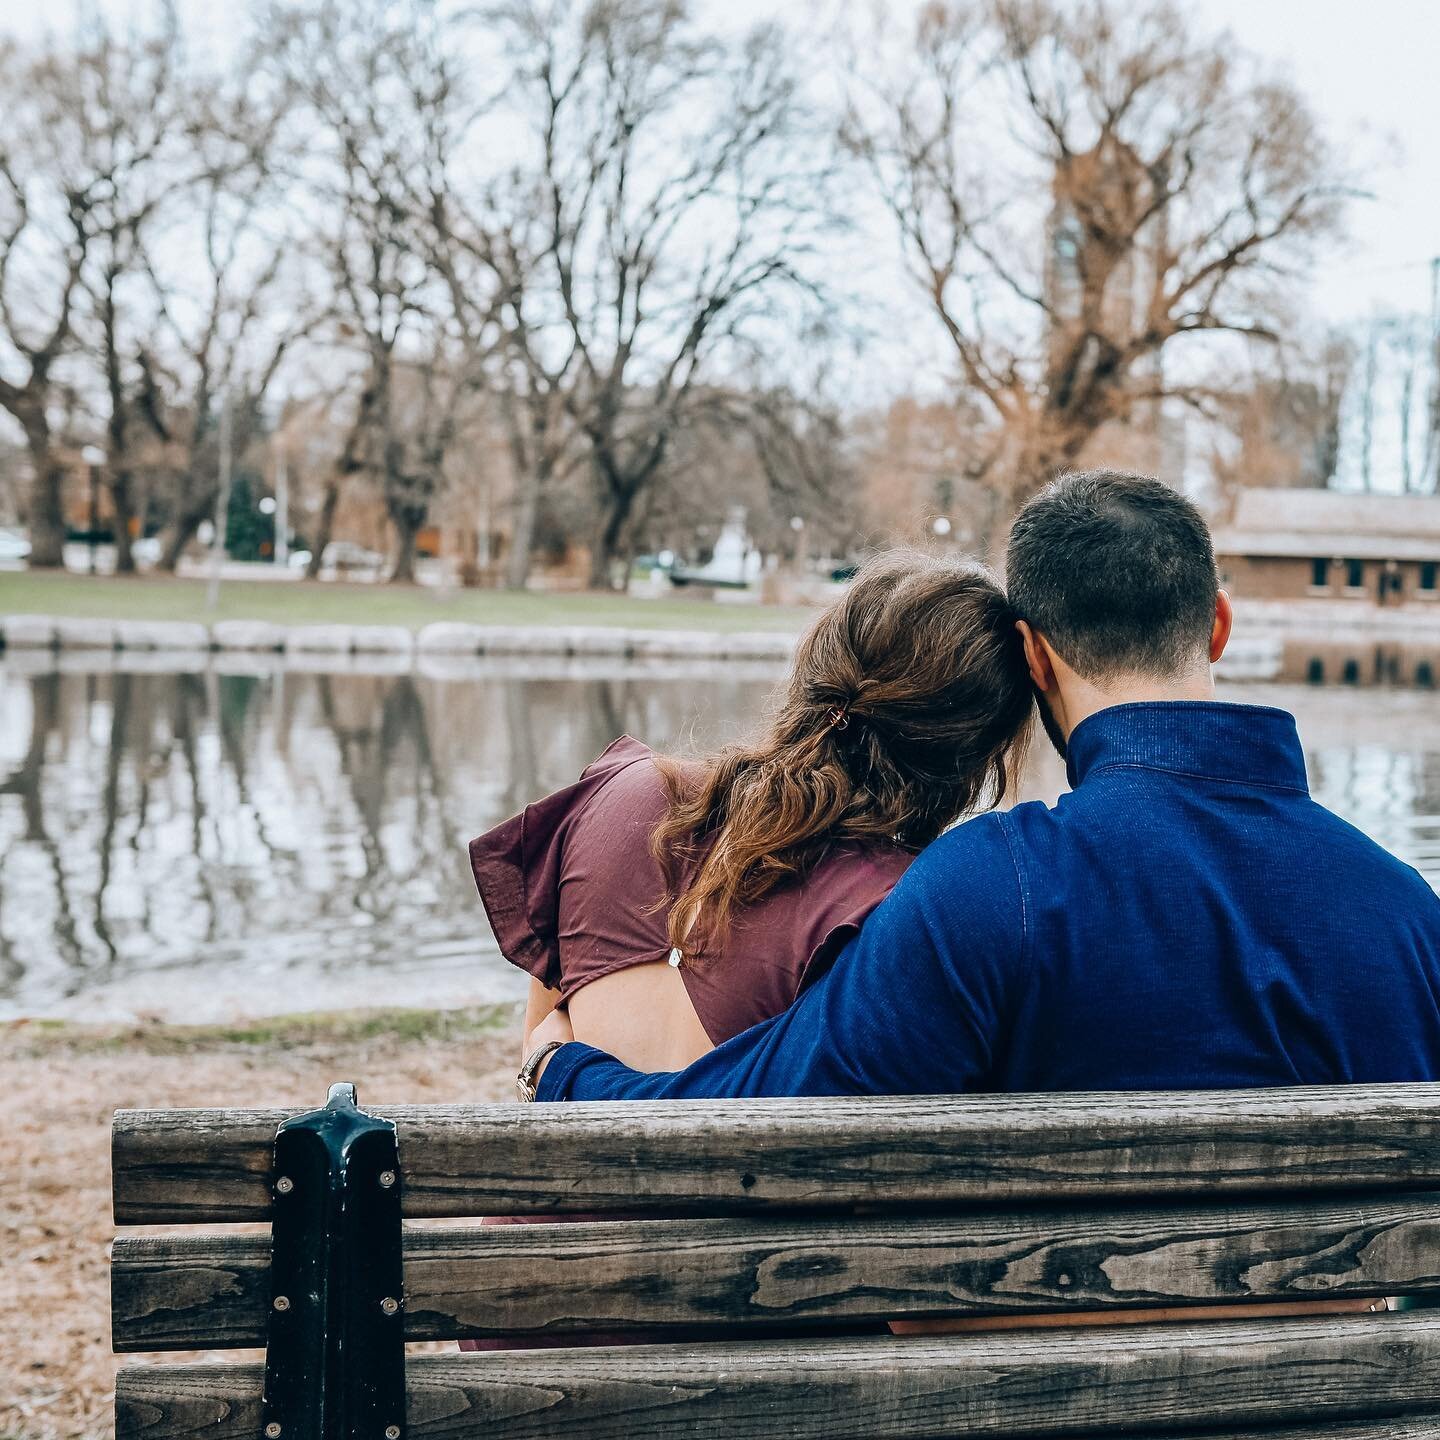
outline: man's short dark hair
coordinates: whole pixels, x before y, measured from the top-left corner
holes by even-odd
[[[1007,586],[1012,606],[1082,678],[1100,681],[1123,674],[1172,678],[1206,662],[1214,618],[1218,581],[1210,533],[1197,507],[1172,487],[1153,477],[1109,470],[1063,474],[1028,502],[1014,521],[1007,552]]]

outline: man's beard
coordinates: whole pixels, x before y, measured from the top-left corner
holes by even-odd
[[[1036,689],[1035,699],[1042,725],[1048,738],[1062,761],[1067,759],[1067,743],[1065,735],[1055,717],[1047,699],[1043,693]]]

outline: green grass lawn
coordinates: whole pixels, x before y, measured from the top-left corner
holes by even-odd
[[[340,583],[225,580],[215,612],[206,610],[206,581],[165,577],[116,577],[18,571],[0,573],[0,614],[25,613],[69,617],[163,620],[248,619],[284,624],[333,623],[401,625],[414,629],[436,621],[510,625],[621,626],[637,628],[736,631],[800,629],[815,612],[801,608],[725,604],[676,597],[651,600],[595,592],[541,593],[476,590],[440,591],[422,587]]]

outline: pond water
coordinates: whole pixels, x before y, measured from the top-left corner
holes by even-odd
[[[741,733],[756,722],[779,669],[770,665],[471,661],[413,673],[307,673],[249,657],[233,672],[201,659],[177,672],[168,656],[99,665],[93,657],[12,656],[0,664],[0,1016],[198,1020],[363,1005],[464,1005],[519,998],[523,979],[498,956],[468,874],[466,840],[571,778],[616,736],[627,731],[659,747],[690,752]],[[1226,694],[1297,711],[1316,796],[1416,865],[1440,890],[1440,703],[1416,691],[1249,685]],[[1064,784],[1061,766],[1038,745],[1024,794],[1051,799]]]

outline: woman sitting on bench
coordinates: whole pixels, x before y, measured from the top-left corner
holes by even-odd
[[[525,1038],[555,1005],[567,1005],[577,1036],[643,1070],[679,1069],[728,1038],[784,1010],[854,934],[921,848],[963,815],[1004,798],[1031,711],[1031,691],[1012,615],[999,586],[978,566],[905,552],[871,561],[803,638],[771,721],[759,737],[692,763],[663,758],[629,736],[618,740],[574,783],[471,842],[474,876],[502,953],[532,976]]]

